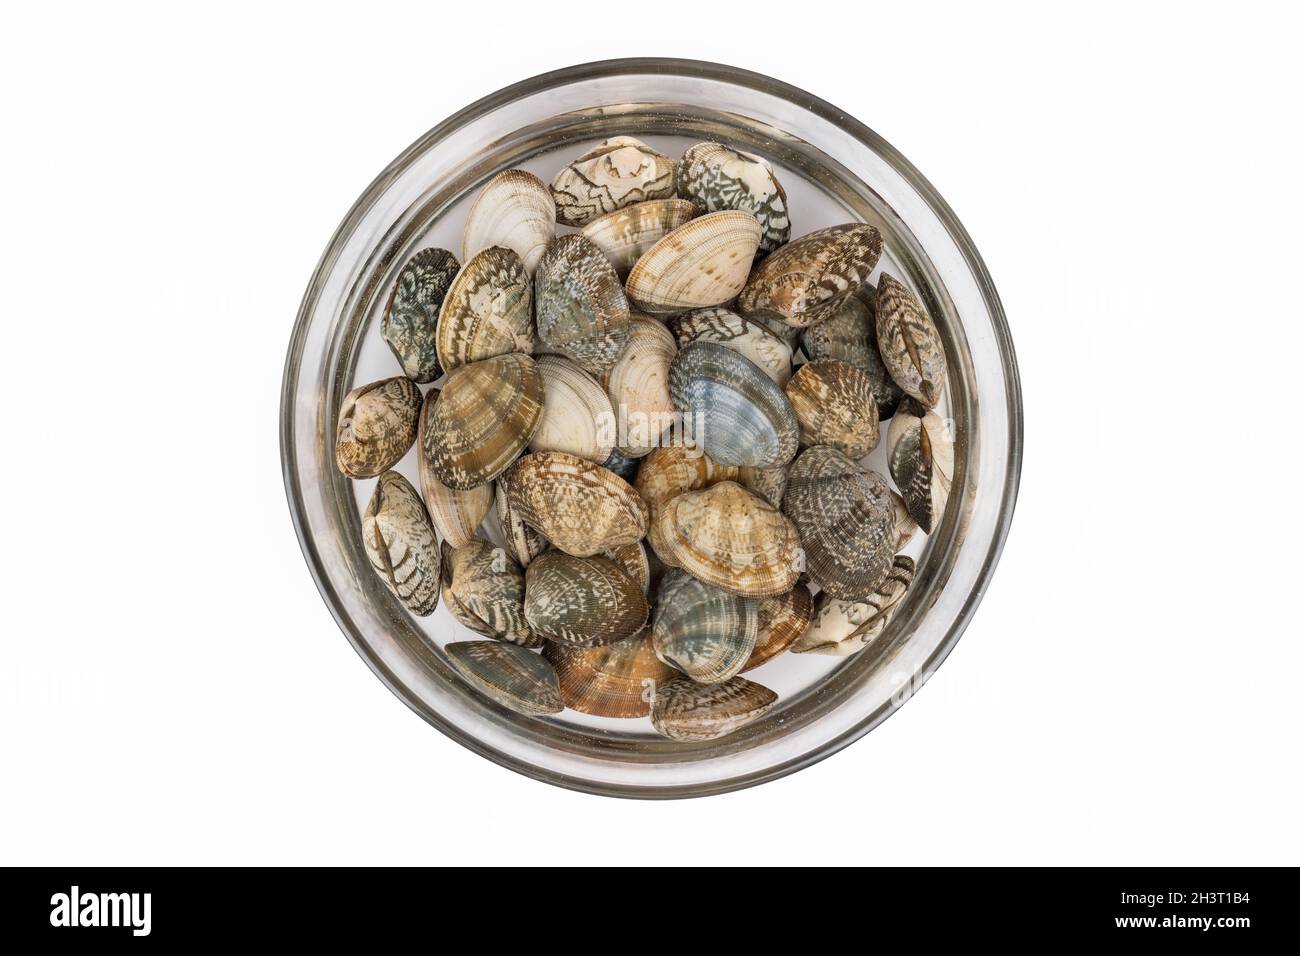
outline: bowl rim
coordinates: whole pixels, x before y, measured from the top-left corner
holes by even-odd
[[[893,706],[870,712],[841,735],[804,754],[751,773],[708,783],[647,787],[581,779],[548,770],[492,748],[454,724],[418,706],[409,691],[369,649],[341,605],[306,526],[294,442],[294,398],[298,375],[297,361],[318,294],[345,242],[379,195],[421,154],[464,124],[516,99],[584,80],[610,76],[653,73],[718,80],[780,97],[837,127],[888,161],[925,201],[957,246],[985,303],[996,338],[1005,378],[1008,435],[1005,481],[992,541],[951,629],[924,662],[919,673],[931,675],[955,647],[984,596],[1003,551],[1017,501],[1023,458],[1023,409],[1018,364],[1005,313],[987,267],[964,226],[934,186],[905,156],[866,125],[828,102],[797,87],[765,75],[729,65],[694,59],[646,57],[592,61],[542,73],[506,86],[462,108],[428,130],[392,160],[358,197],[331,237],[314,270],[300,304],[286,354],[279,411],[281,469],[290,516],[306,562],[328,609],[356,652],[388,689],[424,720],[467,749],[523,776],[578,792],[633,799],[676,799],[707,796],[749,788],[804,769],[834,754],[863,737],[900,708]]]

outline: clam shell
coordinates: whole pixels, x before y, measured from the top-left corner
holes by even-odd
[[[518,254],[509,249],[495,246],[483,250],[470,259],[451,284],[440,310],[437,332],[437,355],[443,367],[449,372],[464,365],[512,352],[531,354],[533,350],[532,301],[531,281]]]
[[[506,470],[530,442],[542,418],[544,389],[543,379],[533,360],[524,354],[510,353],[461,367],[448,377],[426,429],[423,448],[435,477],[452,489],[467,490],[491,481]]]
[[[511,249],[518,254],[530,277],[555,233],[556,209],[549,188],[537,177],[527,171],[512,169],[496,175],[481,190],[466,217],[463,241],[463,259],[468,260],[480,251],[495,246]]]
[[[788,242],[791,228],[786,193],[766,159],[713,142],[694,144],[686,150],[678,166],[677,187],[680,194],[707,212],[723,210],[739,210],[753,215],[759,223],[762,231],[759,249],[769,252]]]
[[[666,235],[645,252],[630,271],[626,283],[627,296],[642,309],[652,314],[670,314],[687,310],[722,305],[736,298],[744,286],[758,246],[760,231],[757,221],[747,213],[724,210],[694,218]]]
[[[474,687],[504,707],[527,716],[537,716],[559,713],[564,709],[558,679],[552,666],[541,656],[517,645],[488,640],[449,643],[444,648],[452,665]]]
[[[477,633],[526,647],[542,646],[543,638],[531,632],[524,616],[524,572],[504,550],[480,539],[475,539],[463,546],[454,548],[443,543],[443,599],[448,609],[458,621]]]
[[[758,628],[758,600],[739,596],[698,580],[679,568],[667,571],[662,583],[653,621],[652,637],[656,653],[661,660],[701,683],[716,683],[727,680],[739,673],[749,659],[756,644]]]
[[[698,209],[689,201],[677,199],[662,199],[639,203],[617,210],[593,220],[582,228],[582,234],[593,242],[607,258],[620,278],[625,278],[640,257],[661,238],[697,215]]]
[[[652,573],[648,552],[643,542],[638,542],[620,546],[604,552],[602,556],[612,561],[641,586],[643,593],[649,595]]]
[[[433,612],[438,602],[441,568],[441,552],[433,529],[418,493],[400,473],[389,471],[380,476],[362,519],[363,542],[370,564],[389,590],[414,614],[425,617]]]
[[[800,584],[784,595],[760,599],[758,611],[758,633],[754,650],[741,673],[747,672],[760,666],[792,646],[804,633],[813,618],[813,599],[809,590],[805,585]]]
[[[630,484],[634,482],[639,470],[640,459],[631,458],[623,454],[616,448],[609,456],[603,464],[608,469]]]
[[[870,224],[854,223],[829,227],[809,234],[780,248],[755,268],[737,301],[743,314],[768,313],[778,316],[791,326],[808,327],[829,317],[844,297],[854,294],[866,283],[882,252],[880,233]]]
[[[739,471],[733,466],[719,465],[700,449],[676,444],[653,450],[643,461],[636,478],[635,489],[649,507],[648,539],[650,546],[662,562],[670,565],[674,563],[665,543],[659,536],[657,521],[661,506],[679,494],[707,487],[721,481],[736,480]]]
[[[711,341],[725,346],[744,356],[765,372],[782,389],[791,378],[793,357],[791,349],[784,339],[773,334],[764,326],[749,321],[733,311],[723,308],[695,310],[673,319],[671,324],[680,346],[684,347],[696,341]]]
[[[545,396],[542,418],[530,444],[531,451],[562,451],[600,464],[606,461],[613,448],[616,435],[615,415],[604,389],[572,360],[559,355],[542,355],[535,360],[543,379]]]
[[[442,483],[432,469],[430,458],[425,450],[428,446],[426,437],[435,404],[440,394],[439,389],[431,389],[426,396],[421,414],[417,442],[420,487],[429,516],[440,537],[453,548],[460,548],[472,541],[479,526],[492,508],[494,497],[493,485],[487,483],[468,490],[455,490]]]
[[[954,469],[954,443],[946,421],[910,397],[900,405],[890,423],[887,440],[889,470],[910,514],[920,528],[928,534],[934,530],[946,506]]]
[[[846,296],[827,320],[801,331],[801,342],[804,352],[812,362],[833,359],[845,361],[861,369],[868,376],[881,420],[886,419],[893,414],[903,394],[886,369],[877,344],[874,305],[874,289],[869,285],[863,285],[862,296]]]
[[[526,621],[533,632],[555,642],[584,647],[600,646],[631,638],[646,626],[649,609],[642,587],[616,563],[604,557],[576,557],[553,549],[536,558],[527,568],[523,610]]]
[[[648,716],[657,687],[675,676],[677,672],[657,658],[650,638],[648,634],[601,647],[585,648],[547,642],[542,654],[554,667],[559,679],[561,696],[566,706],[582,713],[611,718],[634,718]]]
[[[672,196],[675,190],[675,170],[673,161],[637,139],[625,135],[609,139],[580,156],[557,174],[550,187],[555,202],[557,222],[571,226],[582,226],[602,215],[635,203]]]
[[[538,265],[535,288],[537,334],[547,350],[566,355],[592,374],[599,377],[610,369],[625,350],[629,335],[630,314],[627,298],[611,265],[591,241],[580,235],[568,235],[556,239],[550,244]]]
[[[911,557],[900,555],[894,559],[888,575],[878,588],[862,602],[852,602],[836,599],[826,592],[819,594],[812,623],[791,649],[793,653],[817,653],[846,656],[861,650],[879,637],[900,604],[914,576],[915,566]]]
[[[538,530],[558,548],[572,555],[588,557],[613,548],[638,541],[645,535],[649,514],[646,505],[630,485],[603,467],[562,452],[540,452],[521,458],[506,476],[506,489],[511,509],[525,522]]]
[[[460,266],[452,252],[438,248],[428,248],[415,253],[400,270],[381,322],[381,335],[401,364],[405,375],[419,383],[431,383],[442,374],[436,344],[439,310]]]
[[[659,321],[633,312],[627,348],[605,377],[608,399],[618,419],[618,430],[621,442],[618,451],[631,458],[641,458],[659,445],[663,431],[675,422],[675,411],[668,390],[668,371],[678,349],[672,335]]]
[[[797,527],[804,550],[810,578],[835,597],[847,600],[864,600],[881,584],[888,572],[894,553],[895,530],[893,507],[885,477],[860,467],[835,448],[819,445],[806,450],[792,466],[783,509]]]
[[[863,458],[879,443],[880,435],[877,409],[869,377],[858,368],[844,361],[830,359],[804,364],[786,386],[786,392],[801,427],[801,442],[807,445],[829,445],[838,449],[851,459]]]
[[[672,403],[685,418],[686,428],[705,451],[720,464],[766,468],[789,463],[798,451],[800,425],[784,392],[761,369],[735,351],[714,342],[695,342],[680,350],[669,371],[669,390]]]
[[[767,688],[741,677],[736,677],[719,684],[699,684],[684,676],[664,682],[657,689],[651,711],[652,724],[658,732],[669,738],[686,741],[706,741],[727,735],[757,720],[777,702],[777,695]]]
[[[337,468],[351,478],[375,477],[395,465],[408,451],[417,436],[420,410],[423,398],[417,384],[403,376],[371,383],[352,390],[345,398],[339,411],[335,448]]]
[[[919,527],[909,513],[905,502],[901,495],[891,489],[890,494],[891,501],[894,507],[895,521],[895,541],[894,548],[895,552],[901,551],[910,541]]]
[[[876,332],[881,357],[894,380],[904,392],[931,408],[935,406],[942,392],[946,369],[945,355],[938,331],[928,313],[910,290],[888,274],[882,273],[877,290]]]
[[[803,559],[796,527],[785,515],[735,482],[725,481],[699,491],[688,492],[672,499],[659,510],[658,529],[665,546],[677,565],[704,582],[744,596],[763,597],[786,593],[796,585]]]
[[[511,505],[505,481],[499,478],[493,486],[495,490],[495,509],[507,552],[517,563],[526,568],[536,557],[544,552],[550,547],[550,543],[540,532],[526,524]]]
[[[741,466],[737,479],[743,487],[762,498],[778,510],[782,504],[788,478],[790,465],[761,469]]]

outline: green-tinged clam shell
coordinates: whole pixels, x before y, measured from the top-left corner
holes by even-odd
[[[840,360],[828,359],[802,365],[786,386],[786,392],[801,427],[801,442],[806,445],[829,445],[838,449],[851,459],[859,459],[867,455],[880,441],[878,414],[869,377],[857,367]]]
[[[670,325],[680,346],[684,347],[696,341],[710,341],[723,345],[744,356],[765,372],[779,386],[784,388],[792,374],[792,351],[784,339],[770,332],[767,328],[725,308],[696,309],[672,319]]]
[[[719,684],[700,684],[683,675],[659,685],[652,704],[651,721],[657,731],[666,737],[686,741],[706,741],[730,734],[758,719],[776,703],[777,695],[767,688],[741,677],[735,677]]]
[[[874,226],[861,223],[851,223],[821,229],[781,247],[753,270],[738,300],[739,310],[748,316],[754,313],[779,317],[789,325],[804,328],[830,317],[844,297],[855,294],[867,281],[882,252],[881,236]]]
[[[428,248],[415,253],[401,269],[381,321],[381,335],[401,364],[405,375],[419,383],[432,382],[442,374],[436,347],[439,310],[460,267],[452,252],[438,248]]]
[[[441,553],[436,536],[419,495],[400,473],[389,471],[380,476],[362,519],[363,542],[370,564],[389,590],[413,613],[423,617],[431,614],[437,605],[441,580]]]
[[[458,621],[477,633],[526,647],[541,646],[543,638],[531,632],[524,617],[524,573],[520,567],[504,550],[480,539],[474,539],[464,546],[453,548],[443,542],[443,599],[449,610]]]
[[[598,463],[606,461],[614,447],[617,429],[615,414],[603,387],[569,358],[558,355],[541,355],[535,360],[543,379],[545,395],[542,419],[530,443],[531,451],[561,451]]]
[[[888,274],[882,274],[877,288],[876,305],[876,326],[878,345],[882,359],[891,376],[902,390],[928,407],[933,408],[941,397],[946,373],[945,353],[937,328],[926,310],[910,290]]]
[[[928,534],[936,527],[946,506],[954,471],[954,442],[946,421],[910,397],[900,405],[890,423],[887,438],[889,470],[910,514],[920,528]]]
[[[602,215],[635,203],[672,196],[675,189],[674,161],[629,135],[609,138],[580,156],[557,174],[550,187],[556,208],[556,220],[563,225],[582,226]]]
[[[403,376],[383,380],[358,387],[346,395],[339,412],[335,448],[336,464],[340,471],[352,478],[375,477],[395,465],[407,452],[416,438],[423,398],[417,384]]]
[[[677,187],[680,195],[708,212],[724,210],[740,210],[755,216],[762,230],[759,249],[769,253],[789,241],[791,228],[786,193],[766,159],[713,142],[694,144],[686,150],[678,164]]]
[[[527,568],[524,607],[525,619],[533,632],[555,642],[584,647],[601,646],[630,638],[642,630],[648,619],[648,605],[641,585],[616,563],[604,557],[577,557],[553,549],[536,558]]]
[[[467,261],[480,251],[495,246],[511,249],[519,256],[528,274],[532,276],[543,253],[555,232],[556,208],[548,187],[536,175],[523,170],[509,169],[493,177],[481,190],[466,217],[463,240],[463,258]]]
[[[440,390],[433,388],[426,394],[421,414],[417,442],[420,489],[431,520],[441,539],[455,549],[472,541],[479,526],[492,508],[494,496],[492,484],[488,483],[466,490],[452,489],[441,482],[433,471],[427,448],[426,436]]]
[[[566,706],[582,713],[611,718],[634,718],[648,716],[658,686],[676,676],[677,671],[657,659],[649,634],[592,649],[550,642],[545,645],[543,655],[554,667],[559,679],[561,695]]]
[[[760,666],[792,646],[804,633],[813,618],[813,599],[809,590],[805,585],[799,584],[795,588],[783,595],[760,599],[758,611],[758,632],[754,650],[741,672],[745,673]]]
[[[811,362],[833,359],[845,361],[861,369],[868,377],[881,421],[892,416],[903,394],[884,365],[877,342],[874,305],[876,292],[871,285],[864,285],[858,296],[845,296],[828,319],[800,332],[803,351]]]
[[[449,372],[464,365],[512,352],[531,354],[533,350],[532,295],[531,281],[518,254],[509,249],[495,246],[481,251],[468,261],[448,289],[439,314],[437,333],[437,353],[442,366]]]
[[[704,488],[722,481],[737,480],[738,470],[735,466],[720,465],[700,449],[677,443],[654,449],[644,460],[636,476],[635,489],[649,507],[649,518],[647,539],[654,552],[663,563],[672,565],[674,562],[658,532],[657,521],[660,507],[679,494]]]
[[[625,278],[638,259],[661,238],[697,215],[698,209],[689,201],[669,198],[638,203],[606,214],[590,222],[582,228],[582,234],[592,241],[604,254],[621,278]]]
[[[631,317],[627,298],[612,266],[596,246],[582,235],[566,235],[553,240],[538,264],[535,288],[537,334],[546,351],[558,352],[572,359],[592,375],[599,377],[612,367],[627,347]]]
[[[553,668],[542,656],[515,644],[487,640],[449,643],[444,648],[452,665],[473,686],[504,707],[527,716],[536,716],[559,713],[564,709],[557,677]]]
[[[861,650],[878,638],[900,604],[914,576],[915,566],[910,556],[896,556],[884,581],[863,602],[840,601],[825,591],[818,595],[812,623],[791,648],[793,653],[818,653],[839,656],[847,656]]]
[[[660,659],[701,683],[718,683],[738,674],[749,659],[756,643],[758,628],[758,600],[737,595],[700,581],[680,569],[671,569],[664,575],[654,615],[652,633],[655,650]]]
[[[626,285],[627,296],[642,310],[655,315],[666,315],[693,309],[723,305],[735,299],[744,286],[757,250],[761,230],[756,220],[749,214],[737,211],[723,211],[696,217],[668,233],[641,256],[628,274]]]

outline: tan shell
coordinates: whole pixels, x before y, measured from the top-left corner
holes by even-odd
[[[555,201],[557,222],[571,226],[582,226],[602,215],[635,203],[672,196],[675,189],[675,172],[672,160],[633,137],[619,136],[609,139],[580,156],[557,174],[551,185],[551,193]]]
[[[422,396],[417,385],[403,376],[383,380],[358,387],[346,395],[339,412],[335,448],[336,464],[340,471],[352,478],[375,477],[395,465],[407,452],[416,438]]]
[[[680,194],[708,212],[729,209],[740,210],[754,215],[763,229],[759,248],[768,253],[789,241],[791,227],[786,195],[769,162],[760,156],[739,151],[715,142],[694,144],[684,152],[678,167],[677,184]]]
[[[832,359],[804,364],[786,386],[786,392],[801,427],[801,442],[805,445],[829,445],[838,449],[851,459],[859,459],[867,455],[880,441],[878,413],[869,378],[859,368],[843,361]]]
[[[723,211],[696,217],[664,236],[641,257],[628,275],[626,289],[628,297],[645,311],[654,314],[669,314],[693,309],[723,305],[736,297],[744,286],[758,245],[761,229],[752,215],[736,211]]]
[[[616,436],[616,418],[604,389],[572,360],[559,355],[542,355],[535,360],[543,379],[545,394],[542,418],[530,444],[531,451],[562,451],[602,465],[613,449]]]
[[[901,551],[910,541],[920,527],[907,511],[906,503],[901,495],[891,489],[890,497],[894,507],[895,519],[895,541],[894,548],[895,552]]]
[[[764,597],[788,592],[797,582],[803,559],[796,527],[785,515],[735,482],[725,481],[703,490],[677,495],[659,510],[658,532],[676,564],[700,580],[743,596]]]
[[[480,251],[495,246],[511,249],[517,253],[529,275],[533,274],[542,255],[555,233],[556,209],[549,189],[536,175],[522,170],[512,169],[498,174],[483,187],[466,216],[462,259],[467,261]]]
[[[505,543],[506,552],[518,563],[525,568],[537,557],[550,547],[550,543],[540,532],[526,524],[510,504],[510,500],[504,479],[499,479],[494,483],[495,493],[495,511]]]
[[[696,341],[709,341],[718,343],[739,353],[759,367],[780,387],[784,388],[791,377],[793,356],[788,344],[763,326],[748,320],[733,311],[724,308],[697,309],[673,319],[672,327],[680,346],[684,347]]]
[[[562,712],[564,706],[560,694],[558,679],[551,665],[540,655],[514,644],[488,640],[449,643],[444,648],[452,665],[474,687],[504,707],[527,716],[538,716]]]
[[[512,250],[494,246],[479,252],[461,270],[451,284],[440,309],[437,333],[437,354],[442,367],[449,372],[464,365],[512,352],[531,354],[533,350],[532,299],[531,281],[518,255]]]
[[[754,269],[739,297],[739,309],[743,314],[760,313],[778,316],[789,325],[804,328],[828,318],[844,297],[855,293],[866,283],[882,252],[881,236],[874,226],[861,223],[851,223],[821,229],[781,247]]]
[[[433,529],[417,492],[400,473],[389,471],[380,476],[362,519],[363,542],[370,564],[389,590],[414,614],[424,616],[431,614],[437,605],[441,580],[441,552]]]
[[[675,421],[675,412],[668,391],[668,371],[677,350],[672,334],[658,320],[633,312],[627,348],[605,377],[607,395],[618,421],[622,443],[617,447],[620,452],[630,458],[644,457],[660,444],[660,435]]]
[[[850,602],[836,599],[825,592],[818,595],[813,622],[791,649],[793,653],[816,653],[844,656],[856,653],[878,638],[899,606],[914,576],[915,566],[911,557],[900,555],[895,558],[884,582],[864,602]]]
[[[597,378],[607,372],[624,352],[629,336],[630,313],[627,299],[613,268],[594,244],[580,234],[558,237],[548,247],[538,265],[535,288],[537,333],[545,351],[562,353],[573,360]]]
[[[541,647],[544,638],[531,632],[524,617],[524,575],[522,569],[500,548],[480,539],[473,539],[468,544],[455,548],[443,543],[442,594],[447,608],[458,621],[477,633],[526,647]]]
[[[698,448],[688,448],[680,443],[655,449],[644,459],[638,472],[634,488],[649,507],[648,543],[662,562],[671,566],[675,563],[659,535],[657,524],[658,513],[662,505],[678,495],[710,486],[721,481],[735,480],[738,476],[738,468],[719,465]]]
[[[759,627],[755,648],[741,673],[747,672],[760,666],[795,644],[804,633],[813,618],[813,599],[809,590],[805,585],[799,584],[787,594],[761,599],[758,610]]]
[[[659,658],[700,683],[718,683],[729,679],[739,673],[749,659],[756,644],[758,629],[758,600],[737,595],[698,580],[681,569],[672,569],[665,573],[653,619],[652,639]]]
[[[558,548],[572,555],[586,557],[639,540],[645,535],[649,516],[646,505],[632,487],[604,467],[562,452],[540,452],[521,458],[506,476],[506,487],[511,509],[525,522],[538,530]]]
[[[640,541],[610,549],[602,555],[615,563],[641,586],[643,593],[649,595],[653,570],[650,564],[649,554],[643,542]]]
[[[417,443],[420,487],[429,516],[440,537],[453,548],[463,547],[473,539],[479,526],[492,508],[494,496],[492,484],[488,483],[466,490],[452,489],[441,482],[433,470],[426,449],[426,436],[433,410],[440,393],[439,389],[431,389],[426,395],[420,419]]]
[[[800,333],[801,345],[809,360],[813,362],[829,359],[843,360],[861,369],[869,378],[881,421],[892,416],[903,394],[886,369],[877,344],[874,304],[876,291],[869,285],[864,285],[858,295],[844,297],[828,318]]]
[[[768,468],[740,467],[737,479],[746,489],[764,499],[776,509],[781,507],[788,480],[790,465],[784,465]]]
[[[649,634],[602,647],[584,648],[547,642],[542,654],[554,667],[559,679],[561,695],[566,706],[582,713],[611,718],[635,718],[649,716],[653,699],[659,685],[673,678],[678,673],[656,657]]]
[[[657,688],[651,714],[652,724],[659,733],[673,739],[687,741],[705,741],[727,735],[757,720],[777,702],[777,695],[768,688],[741,677],[736,677],[719,684],[699,684],[682,675],[664,683]]]
[[[524,616],[532,632],[554,642],[587,647],[609,644],[632,637],[645,627],[650,609],[639,583],[613,561],[602,557],[577,557],[553,549],[536,558],[527,568],[524,604]]]
[[[937,328],[928,313],[910,290],[888,274],[882,274],[877,288],[876,307],[877,337],[881,356],[890,374],[902,390],[928,407],[935,407],[942,393],[946,370],[945,352]]]
[[[945,509],[954,472],[955,458],[954,442],[946,421],[910,397],[902,403],[891,420],[887,438],[889,470],[910,514],[920,528],[928,534],[936,527]]]
[[[604,215],[582,227],[582,234],[592,241],[604,254],[621,278],[625,278],[638,259],[662,237],[696,216],[698,209],[689,201],[677,199],[662,199],[639,203]]]

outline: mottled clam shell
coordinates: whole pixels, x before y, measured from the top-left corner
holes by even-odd
[[[791,648],[793,653],[816,653],[845,656],[858,652],[878,638],[900,604],[914,576],[915,566],[911,557],[899,555],[894,560],[887,576],[878,588],[862,602],[853,602],[836,599],[827,592],[819,593],[812,623]]]
[[[700,341],[681,348],[669,371],[669,393],[674,406],[685,418],[685,426],[696,442],[715,460],[721,464],[767,468],[790,463],[799,449],[799,424],[786,394],[756,365],[737,352],[715,342]]]
[[[581,235],[569,235],[554,239],[538,264],[535,289],[537,335],[548,351],[558,352],[572,359],[593,375],[599,377],[609,370],[624,352],[629,338],[630,312],[627,298],[613,268],[594,244]]]
[[[528,717],[559,713],[564,709],[558,679],[552,666],[540,655],[514,644],[487,640],[449,643],[444,648],[452,665],[474,687],[504,707]]]
[[[656,653],[661,660],[701,683],[716,683],[727,680],[739,673],[749,659],[756,644],[758,628],[758,600],[731,593],[696,579],[681,569],[670,569],[662,581],[653,621],[652,637]]]
[[[800,584],[786,594],[761,599],[759,603],[758,616],[759,627],[755,647],[741,674],[755,669],[788,649],[802,636],[812,620],[814,605],[812,596],[807,586]]]
[[[894,507],[895,521],[895,541],[894,548],[895,552],[901,551],[910,541],[919,527],[908,511],[906,503],[901,495],[891,489],[890,496]]]
[[[668,389],[668,371],[678,349],[672,335],[658,320],[633,312],[627,348],[605,377],[607,395],[617,419],[621,453],[631,458],[642,458],[659,445],[663,431],[675,422],[675,412]]]
[[[856,223],[829,227],[809,234],[780,248],[755,268],[737,302],[743,314],[762,313],[778,316],[789,325],[802,328],[814,325],[830,316],[844,297],[855,294],[867,281],[882,252],[882,242],[878,230],[870,224]]]
[[[436,341],[439,311],[459,269],[459,264],[451,252],[438,248],[428,248],[415,253],[400,270],[381,322],[381,335],[399,361],[406,376],[420,383],[431,383],[442,374],[437,353]]]
[[[865,600],[886,577],[894,554],[895,529],[893,507],[885,477],[860,467],[835,448],[819,444],[805,451],[793,464],[782,509],[798,528],[811,580],[839,599],[856,601]]]
[[[605,390],[572,360],[560,355],[542,355],[535,360],[543,379],[545,396],[542,418],[530,444],[530,451],[561,451],[600,464],[606,461],[614,447],[616,436],[616,419]]]
[[[537,557],[550,547],[550,543],[540,532],[528,525],[511,505],[505,481],[499,478],[493,485],[495,492],[495,509],[507,552],[515,561],[525,568]]]
[[[560,452],[539,452],[520,459],[507,475],[505,483],[511,510],[551,541],[554,546],[571,555],[586,557],[640,540],[646,533],[649,515],[648,508],[632,487],[605,468],[580,458]]]
[[[533,359],[520,353],[510,353],[461,367],[450,374],[435,405],[425,436],[423,449],[437,478],[449,487],[464,491],[491,481],[508,468],[533,438],[543,415],[544,381]]]
[[[643,542],[640,541],[610,549],[601,555],[614,562],[641,586],[643,593],[649,595],[653,570],[650,563],[649,553]]]
[[[683,493],[708,487],[721,481],[736,480],[739,473],[737,467],[718,464],[700,449],[679,444],[654,449],[643,461],[636,478],[635,489],[649,508],[648,543],[663,563],[672,566],[675,562],[659,534],[657,522],[660,508],[674,497]]]
[[[579,712],[608,718],[635,718],[648,716],[657,687],[679,673],[657,658],[649,634],[601,647],[585,648],[547,642],[542,654],[553,666],[559,679],[561,696],[565,705]]]
[[[665,547],[677,565],[702,581],[743,596],[764,597],[785,593],[796,585],[803,560],[797,528],[785,515],[735,482],[727,481],[673,498],[659,510],[658,529]]]
[[[723,305],[735,299],[744,286],[757,249],[760,231],[757,221],[745,212],[723,211],[694,218],[666,235],[643,254],[629,273],[626,283],[627,296],[639,307],[650,314],[666,315],[693,309]]]
[[[441,580],[441,553],[434,531],[418,493],[400,473],[389,471],[380,476],[362,519],[363,542],[370,564],[389,590],[414,614],[424,616],[431,614],[437,605]]]
[[[779,386],[784,388],[792,374],[792,350],[786,342],[763,326],[748,320],[733,311],[723,308],[695,310],[673,319],[671,325],[679,346],[684,347],[696,341],[716,342],[738,352],[765,372]]]
[[[680,195],[707,211],[738,210],[754,215],[762,229],[760,249],[769,253],[789,241],[791,227],[786,193],[766,159],[713,142],[694,144],[686,150],[678,164],[677,187]]]
[[[352,390],[345,398],[339,411],[335,448],[337,468],[351,478],[375,477],[395,465],[408,451],[416,438],[423,397],[417,385],[407,377],[401,376],[367,384]]]
[[[531,354],[533,350],[532,304],[531,281],[518,254],[512,250],[494,246],[480,252],[467,262],[450,286],[440,310],[437,332],[437,354],[443,368],[449,372],[464,365],[512,352]]]
[[[770,689],[741,677],[736,677],[719,684],[700,684],[683,675],[663,683],[657,689],[651,711],[652,724],[659,733],[672,739],[687,741],[706,741],[727,735],[757,720],[777,702],[777,695]]]
[[[775,508],[781,508],[788,479],[790,465],[761,469],[741,466],[737,479],[743,487],[762,498]]]
[[[475,539],[463,546],[453,548],[443,542],[443,601],[458,621],[477,633],[526,647],[541,647],[544,638],[532,633],[524,617],[524,574],[522,569],[504,550],[480,539]]]
[[[838,449],[851,459],[861,459],[879,444],[880,435],[878,413],[869,377],[858,368],[841,360],[829,359],[803,364],[785,388],[801,428],[801,443],[805,445],[829,445]]]
[[[460,548],[472,541],[479,526],[492,508],[494,497],[494,486],[488,483],[466,490],[455,490],[442,483],[434,472],[427,452],[428,442],[426,438],[436,402],[440,394],[439,389],[432,389],[426,394],[420,418],[417,446],[421,492],[431,520],[440,537],[453,548]]]
[[[555,233],[556,209],[549,189],[537,176],[527,171],[512,169],[498,174],[483,187],[467,215],[463,240],[463,259],[468,260],[480,251],[495,246],[511,249],[518,254],[530,277]]]
[[[592,241],[608,259],[621,279],[625,279],[639,258],[664,236],[696,216],[699,210],[689,201],[678,199],[662,199],[644,202],[611,212],[592,221],[582,228],[582,234]]]
[[[934,408],[942,393],[946,370],[945,354],[937,328],[928,313],[911,291],[887,273],[882,273],[877,289],[876,304],[876,327],[879,350],[885,365],[894,380],[902,390],[928,407]]]
[[[615,448],[603,464],[608,469],[630,484],[634,482],[639,471],[640,459],[629,457]]]
[[[874,305],[874,289],[866,284],[862,296],[845,296],[827,320],[801,331],[801,343],[804,352],[812,362],[834,359],[845,361],[861,369],[868,376],[881,420],[891,417],[903,394],[886,369],[877,344]]]
[[[604,557],[577,557],[553,549],[536,558],[527,568],[523,614],[532,632],[552,641],[582,647],[601,646],[630,638],[643,629],[647,623],[649,608],[642,587],[616,563]]]
[[[619,136],[607,140],[585,153],[558,173],[550,186],[556,209],[556,220],[563,225],[583,226],[600,216],[635,203],[672,196],[675,190],[675,165],[672,160],[633,137]]]
[[[954,442],[946,421],[910,397],[900,405],[890,423],[887,438],[887,452],[890,473],[906,505],[907,510],[922,531],[929,534],[934,530],[945,509],[951,485],[954,468]]]

